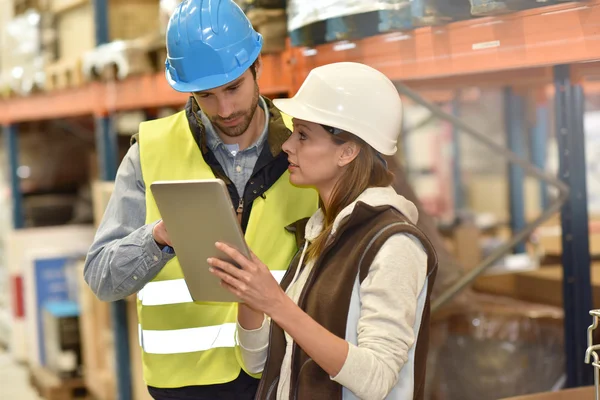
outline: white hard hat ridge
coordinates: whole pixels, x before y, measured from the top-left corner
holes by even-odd
[[[397,150],[397,141],[400,134],[402,122],[402,104],[398,92],[393,83],[381,72],[364,64],[347,62],[323,65],[312,70],[295,96],[290,99],[278,99],[273,102],[280,110],[292,117],[337,128],[356,135],[382,154],[393,155]]]

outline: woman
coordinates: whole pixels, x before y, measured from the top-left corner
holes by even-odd
[[[415,226],[417,215],[416,206],[390,188],[393,177],[380,154],[394,155],[401,126],[401,100],[392,82],[376,69],[357,63],[336,63],[317,68],[312,71],[294,98],[275,100],[275,105],[283,112],[293,117],[294,131],[282,148],[288,154],[290,181],[295,185],[316,187],[320,195],[321,207],[306,224],[303,249],[294,259],[280,286],[263,263],[254,256],[249,260],[232,248],[220,243],[216,246],[236,261],[241,269],[218,259],[208,259],[212,273],[221,279],[222,285],[240,299],[237,335],[244,368],[251,373],[263,373],[257,399],[423,399],[428,336],[429,298],[437,267],[436,256],[428,240]]]

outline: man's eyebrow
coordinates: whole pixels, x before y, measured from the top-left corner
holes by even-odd
[[[225,90],[230,89],[242,83],[245,79],[245,77],[240,77],[236,81],[229,83],[226,87],[225,85]],[[207,91],[194,92],[195,94],[200,95],[206,95],[214,93],[211,91],[213,90],[205,90]]]
[[[235,81],[227,85],[226,89],[229,89],[236,86],[240,84],[244,81],[245,77],[240,77]]]

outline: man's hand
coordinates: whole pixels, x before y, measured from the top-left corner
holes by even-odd
[[[173,247],[167,231],[163,221],[161,219],[154,227],[152,233],[154,239],[159,246],[163,247],[167,245]]]

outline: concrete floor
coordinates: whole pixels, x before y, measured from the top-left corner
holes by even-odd
[[[0,388],[2,388],[0,398],[4,399],[25,400],[43,400],[37,394],[35,390],[29,384],[28,372],[25,366],[20,365],[14,362],[10,356],[10,355],[0,348]]]

